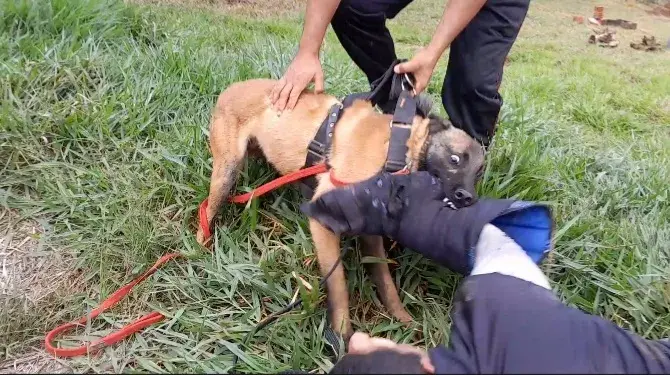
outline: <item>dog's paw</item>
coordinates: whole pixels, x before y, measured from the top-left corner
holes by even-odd
[[[413,317],[403,308],[399,308],[401,309],[397,309],[394,311],[390,311],[391,314],[394,318],[402,323],[406,326],[407,326],[411,325],[414,321]]]

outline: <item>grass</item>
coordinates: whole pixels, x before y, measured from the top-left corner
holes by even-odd
[[[9,364],[40,348],[45,332],[59,324],[80,317],[167,252],[179,251],[188,258],[167,264],[116,307],[59,343],[72,346],[105,334],[155,309],[168,319],[93,356],[68,359],[61,363],[74,371],[228,372],[234,351],[244,350],[239,369],[273,373],[293,367],[327,371],[332,364],[322,338],[326,322],[323,293],[303,291],[306,306],[258,333],[246,348],[236,347],[259,320],[289,302],[298,286],[293,271],[316,287],[320,279],[306,222],[298,212],[299,194],[289,187],[245,206],[230,206],[221,212],[212,253],[199,250],[190,231],[197,206],[207,193],[211,161],[207,146],[209,112],[218,93],[233,82],[254,77],[279,77],[292,57],[301,30],[298,13],[259,16],[153,4],[133,5],[114,0],[0,0],[0,166],[0,229],[5,227],[0,249],[28,249],[8,239],[16,232],[31,240],[30,254],[20,257],[25,262],[45,259],[45,265],[30,270],[49,276],[50,289],[38,283],[8,289],[0,299],[0,358]],[[559,9],[588,14],[593,7],[586,3],[544,1],[534,2],[517,44],[512,49],[502,88],[505,106],[480,193],[489,197],[508,197],[549,202],[556,210],[557,249],[545,268],[556,291],[566,303],[605,318],[649,338],[670,337],[670,209],[667,183],[670,179],[670,83],[668,54],[635,52],[624,43],[614,51],[587,45],[588,30],[558,15]],[[399,341],[428,346],[448,343],[450,300],[460,278],[410,252],[395,251],[394,277],[401,288],[401,297],[418,324],[407,330],[387,316],[353,251],[346,260],[354,324],[362,330]],[[390,25],[404,56],[431,37],[436,1],[416,1]],[[327,89],[336,96],[367,88],[365,80],[329,31],[324,56]],[[265,165],[249,162],[237,187],[239,192],[269,180],[273,175]],[[437,98],[446,61],[441,62],[428,90]],[[670,35],[662,20],[648,18],[662,41]],[[607,11],[644,15],[612,5]],[[26,222],[39,229],[21,230]],[[58,259],[58,273],[50,266]],[[6,259],[19,253],[3,252]]]

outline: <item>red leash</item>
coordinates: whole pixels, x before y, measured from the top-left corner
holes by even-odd
[[[250,192],[229,198],[229,202],[236,203],[246,203],[254,197],[259,197],[280,187],[299,180],[328,171],[328,167],[324,162],[292,173],[278,178],[257,188]],[[203,232],[205,239],[211,238],[211,233],[209,224],[207,221],[206,211],[208,206],[208,199],[206,198],[199,207],[199,224]]]
[[[90,316],[83,316],[79,320],[61,325],[50,331],[45,338],[45,347],[48,352],[56,356],[65,357],[73,357],[95,352],[105,346],[109,346],[151,325],[163,320],[165,316],[157,312],[153,312],[142,317],[117,331],[89,344],[73,348],[57,348],[52,343],[58,335],[72,328],[84,325],[89,321],[96,318],[99,314],[109,309],[130,293],[135,286],[143,281],[169,260],[182,256],[178,253],[170,253],[161,257],[151,268],[131,282],[116,291],[91,312]],[[302,179],[329,171],[328,165],[321,163],[278,178],[250,192],[232,197],[228,200],[233,203],[245,203],[252,199],[263,195],[285,185]],[[203,231],[206,239],[212,236],[207,220],[206,210],[208,205],[208,201],[206,198],[199,207],[199,224]],[[334,169],[330,169],[329,177],[334,185],[339,187],[349,184],[334,177]],[[407,170],[402,170],[394,174],[407,174]]]
[[[82,355],[93,352],[105,346],[111,345],[147,327],[164,319],[164,315],[157,312],[153,312],[140,318],[127,326],[88,345],[84,345],[74,348],[58,348],[52,345],[52,342],[58,334],[75,327],[85,325],[87,321],[94,319],[101,313],[109,309],[130,293],[134,287],[152,274],[165,263],[174,258],[182,256],[178,253],[170,253],[160,258],[151,268],[134,280],[116,291],[91,312],[90,316],[83,316],[78,321],[67,323],[57,327],[48,333],[45,338],[45,346],[47,351],[55,356],[68,357],[72,357]]]

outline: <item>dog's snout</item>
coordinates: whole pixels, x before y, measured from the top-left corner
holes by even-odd
[[[459,188],[454,193],[454,198],[460,203],[462,203],[467,206],[473,203],[473,195],[465,189]]]

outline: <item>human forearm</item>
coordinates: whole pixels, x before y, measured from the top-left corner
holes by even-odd
[[[421,93],[428,85],[433,72],[437,63],[446,49],[453,41],[473,19],[483,6],[486,0],[450,0],[445,8],[442,18],[429,44],[417,52],[409,61],[396,65],[394,70],[397,74],[406,73],[410,73],[414,75],[415,83],[414,87],[416,94]]]
[[[306,8],[305,22],[299,48],[299,53],[317,55],[322,43],[328,26],[341,0],[308,0]]]
[[[434,54],[436,60],[440,58],[446,49],[456,37],[471,21],[483,6],[487,0],[450,0],[444,10],[442,18],[427,48]]]
[[[485,224],[498,222],[516,234],[510,239],[517,241],[517,237],[526,235],[530,238],[518,245],[538,264],[550,249],[548,245],[552,234],[552,215],[548,207],[537,203],[498,199],[481,199],[471,206],[453,210],[443,201],[445,188],[438,179],[424,171],[405,175],[382,174],[341,189],[336,189],[301,207],[303,212],[335,233],[381,235],[394,239],[401,245],[415,250],[433,261],[461,274],[468,275],[475,259],[471,253],[475,249]],[[526,226],[533,229],[522,230]]]

